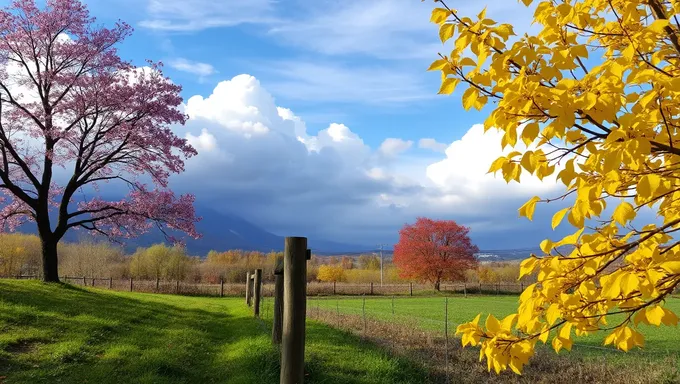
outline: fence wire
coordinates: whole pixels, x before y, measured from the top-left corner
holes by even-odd
[[[466,299],[460,296],[441,297],[441,305],[437,304],[430,307],[427,313],[419,313],[408,307],[409,303],[420,302],[419,298],[400,298],[394,296],[390,298],[369,298],[365,296],[361,298],[340,297],[332,298],[322,298],[308,297],[307,314],[309,319],[316,320],[345,331],[353,333],[396,351],[406,347],[417,349],[421,355],[424,349],[429,351],[421,359],[438,362],[442,382],[451,383],[449,372],[456,359],[454,352],[460,350],[460,340],[456,337],[452,341],[451,334],[460,323],[452,320],[452,316],[460,306],[465,304]],[[593,350],[616,354],[625,353],[615,348],[575,342],[572,350]],[[678,355],[669,350],[636,350],[634,353],[653,358]],[[485,296],[477,296],[476,298],[496,307],[503,306],[515,306],[514,301],[495,300]],[[426,300],[433,301],[432,297]]]

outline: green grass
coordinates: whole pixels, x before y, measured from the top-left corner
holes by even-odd
[[[444,332],[445,297],[397,297],[393,299],[388,297],[367,297],[365,301],[365,309],[367,317],[392,322],[416,323],[420,327],[424,329]],[[609,347],[604,348],[602,344],[604,337],[602,333],[576,339],[572,352],[585,357],[601,356],[606,354],[608,360],[648,359],[653,360],[669,356],[675,358],[680,357],[680,329],[676,327],[641,326],[641,332],[645,335],[646,341],[645,348],[624,353]],[[472,320],[479,313],[483,313],[482,322],[486,318],[486,314],[491,313],[499,319],[517,310],[518,296],[489,296],[469,295],[468,297],[454,296],[448,298],[448,309],[449,331],[453,334],[457,325]],[[337,298],[310,298],[308,305],[313,311],[317,308],[349,314],[362,315],[363,298],[354,297]],[[671,297],[665,305],[676,313],[680,313],[680,300]],[[391,312],[394,299],[394,316]]]
[[[0,383],[278,383],[279,353],[271,344],[269,323],[254,319],[241,298],[208,298],[116,292],[28,281],[0,280]],[[309,320],[307,327],[306,359],[307,383],[427,383],[428,372],[405,359],[394,357],[352,335]]]

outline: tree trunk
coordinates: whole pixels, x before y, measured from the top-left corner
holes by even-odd
[[[440,290],[440,283],[441,283],[440,281],[436,281],[434,284],[434,286],[435,290],[439,292]]]
[[[51,236],[41,236],[42,259],[43,267],[43,282],[59,282],[58,269],[58,264],[57,247],[58,241]]]

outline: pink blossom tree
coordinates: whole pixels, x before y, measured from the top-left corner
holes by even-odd
[[[0,145],[0,226],[3,231],[12,231],[27,221],[35,221],[42,245],[43,280],[58,282],[57,244],[67,231],[74,228],[87,230],[115,239],[129,238],[148,231],[155,225],[169,237],[165,229],[177,230],[198,238],[192,195],[175,196],[168,188],[169,175],[184,171],[184,160],[197,153],[184,139],[176,136],[169,127],[173,124],[184,124],[186,116],[179,111],[181,87],[170,82],[162,73],[160,64],[149,63],[148,67],[138,68],[119,58],[115,46],[132,33],[131,27],[120,21],[110,29],[96,26],[86,7],[78,0],[47,0],[45,8],[39,9],[33,0],[16,0],[0,11]],[[130,189],[127,197],[119,201],[107,201],[95,196],[104,183],[117,183]]]

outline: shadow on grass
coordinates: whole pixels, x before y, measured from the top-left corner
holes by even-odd
[[[265,322],[255,320],[240,299],[204,298],[91,290],[65,284],[46,284],[35,281],[0,280],[0,377],[5,376],[4,383],[275,383],[279,380],[279,351],[270,343],[269,328]],[[309,322],[306,343],[307,383],[427,383],[427,372],[405,359],[389,355],[383,350],[352,335],[315,322]]]
[[[142,295],[129,296],[88,290],[63,284],[45,284],[37,282],[16,282],[0,281],[0,376],[7,376],[6,383],[76,382],[120,383],[124,382],[155,383],[229,382],[233,371],[257,368],[250,376],[254,380],[271,377],[273,372],[261,363],[271,360],[273,349],[266,344],[261,329],[253,319],[228,313],[228,304],[205,310],[200,308],[201,301],[189,298],[148,296],[141,300]],[[243,339],[259,346],[251,350],[243,351],[239,354],[228,353],[231,345],[238,345]]]

